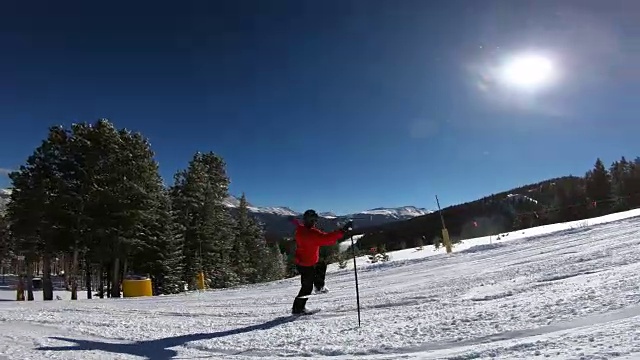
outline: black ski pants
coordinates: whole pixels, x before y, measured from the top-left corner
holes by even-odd
[[[314,286],[317,290],[321,290],[325,285],[325,279],[327,267],[327,263],[321,260],[315,266]]]
[[[297,296],[294,301],[292,311],[296,313],[303,311],[306,305],[308,297],[312,292],[315,285],[317,290],[324,288],[327,264],[324,262],[320,262],[313,266],[304,266],[296,265],[297,270],[301,277],[301,288]]]

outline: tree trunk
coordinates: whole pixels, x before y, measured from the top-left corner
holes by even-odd
[[[28,261],[27,262],[27,299],[28,301],[32,301],[34,300],[33,287],[33,277],[32,262]]]
[[[66,266],[65,268],[66,260],[66,253],[61,253],[57,262],[57,270],[56,275],[59,275],[61,271],[66,278]]]
[[[17,286],[17,301],[24,301],[25,299],[25,291],[24,276],[20,273]]]
[[[98,289],[98,285],[101,283],[100,276],[102,268],[100,264],[97,264],[97,267],[94,263],[94,267],[92,267],[92,287],[95,283],[96,289]]]
[[[113,263],[109,263],[106,267],[106,283],[107,281],[106,288],[106,293],[108,298],[112,297],[111,296],[111,287],[112,289],[111,280],[112,276],[111,275],[112,271],[111,270],[112,266],[110,265]]]
[[[91,265],[88,259],[85,259],[85,278],[86,284],[85,282],[87,294],[87,299],[92,299],[92,286],[91,276],[92,278],[91,269]]]
[[[112,282],[111,297],[114,297],[119,298],[120,296],[120,261],[119,257],[116,256],[113,260],[112,278]]]
[[[104,272],[104,266],[101,261],[99,265],[99,296],[102,300],[104,297]]]
[[[71,300],[77,300],[77,281],[78,261],[78,257],[79,253],[78,248],[78,244],[77,239],[76,241],[73,253],[73,260],[71,274]]]
[[[43,279],[42,283],[43,287],[43,300],[48,301],[53,300],[53,286],[51,278],[51,253],[45,253],[43,257]]]
[[[79,259],[77,271],[78,290],[82,290],[82,286],[84,286],[85,282],[85,273],[84,271],[85,267],[84,260]]]
[[[72,282],[71,279],[71,268],[69,258],[65,253],[64,260],[62,263],[64,274],[65,288],[69,291],[70,291]]]

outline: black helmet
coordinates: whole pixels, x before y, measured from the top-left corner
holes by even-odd
[[[315,210],[309,209],[310,210],[306,210],[303,215],[303,219],[316,219],[319,217]]]
[[[303,215],[303,222],[304,222],[306,226],[313,226],[317,222],[319,217],[315,210],[310,209],[306,211],[305,211]]]

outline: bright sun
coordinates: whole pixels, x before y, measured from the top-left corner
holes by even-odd
[[[522,54],[510,58],[504,64],[501,69],[501,80],[508,85],[517,87],[526,90],[534,90],[551,84],[556,76],[553,62],[547,57],[541,55],[529,54]]]

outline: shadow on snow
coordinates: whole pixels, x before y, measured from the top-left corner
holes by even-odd
[[[189,342],[201,340],[205,340],[223,337],[250,332],[257,330],[267,330],[292,321],[297,317],[289,316],[284,316],[263,323],[230,330],[208,333],[198,333],[144,341],[140,341],[132,343],[113,343],[90,340],[83,340],[60,337],[49,337],[53,339],[64,341],[77,344],[70,346],[55,346],[39,347],[35,350],[46,351],[102,351],[112,353],[125,354],[143,357],[152,360],[168,360],[177,355],[177,351],[170,349],[170,348],[183,345]]]

